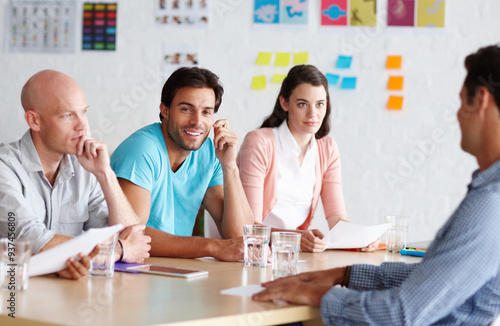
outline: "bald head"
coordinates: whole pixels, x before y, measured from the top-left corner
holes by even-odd
[[[27,81],[22,90],[21,95],[21,102],[25,111],[32,110],[38,113],[42,113],[49,108],[62,105],[66,105],[75,97],[85,101],[85,96],[82,89],[74,79],[63,73],[53,70],[44,70],[35,74]]]

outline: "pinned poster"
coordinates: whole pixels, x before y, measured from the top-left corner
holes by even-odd
[[[366,26],[375,27],[377,24],[377,0],[350,0],[350,26]]]
[[[352,90],[356,89],[357,82],[357,78],[355,77],[343,77],[342,80],[340,87],[341,89],[348,90]]]
[[[186,44],[162,43],[162,61],[161,68],[162,78],[166,80],[173,72],[182,66],[198,66],[199,60],[199,44]]]
[[[403,76],[389,76],[387,88],[387,90],[394,90],[398,91],[403,90],[404,78]]]
[[[271,62],[272,53],[270,52],[259,52],[256,61],[256,65],[269,65]]]
[[[264,75],[260,75],[258,76],[254,76],[252,80],[251,90],[259,90],[266,89],[266,76]]]
[[[294,54],[294,58],[293,62],[295,66],[296,65],[304,64],[308,63],[308,52],[299,52]]]
[[[401,69],[402,65],[402,57],[401,55],[397,55],[393,56],[389,55],[391,56],[387,56],[386,65],[386,69]]]
[[[155,20],[157,24],[170,27],[186,27],[207,28],[210,20],[210,12],[208,6],[211,1],[209,0],[155,0]]]
[[[396,96],[390,95],[387,104],[387,109],[392,110],[402,110],[404,98],[403,96]]]
[[[83,16],[82,39],[82,50],[103,50],[112,51],[116,50],[116,40],[117,8],[117,3],[95,3],[87,2],[83,4]]]
[[[275,66],[286,67],[290,65],[290,59],[291,55],[290,53],[282,52],[278,52],[277,51],[276,56]]]
[[[320,8],[321,12],[321,26],[348,26],[348,0],[321,0],[321,4]]]
[[[309,9],[309,0],[254,0],[253,22],[257,25],[264,26],[277,26],[285,24],[288,25],[307,25],[308,23]]]
[[[445,27],[445,0],[418,0],[417,9],[417,18],[416,27],[436,27],[441,28]]]
[[[388,0],[387,25],[390,26],[399,26],[414,27],[415,23],[415,8],[416,0]]]

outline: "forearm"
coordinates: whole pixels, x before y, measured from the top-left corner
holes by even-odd
[[[151,246],[150,255],[158,257],[198,258],[201,257],[213,257],[215,250],[217,250],[217,240],[198,237],[190,237],[176,236],[147,226],[145,233],[151,237]]]
[[[108,168],[105,173],[96,176],[104,195],[109,211],[109,225],[112,225],[120,223],[126,226],[139,223],[139,220],[123,192],[119,184],[115,174],[111,168]]]
[[[72,237],[63,235],[55,234],[40,250],[39,252],[41,252],[52,248],[63,243],[72,239]]]
[[[337,215],[339,216],[330,216],[326,218],[329,228],[330,229],[332,229],[339,221],[343,221],[348,222],[347,217],[342,215]]]
[[[242,226],[246,224],[254,224],[253,214],[247,199],[239,177],[239,173],[238,169],[235,165],[234,167],[227,167],[223,168],[224,184],[224,208],[222,218],[222,236],[225,238],[234,238],[242,236]]]

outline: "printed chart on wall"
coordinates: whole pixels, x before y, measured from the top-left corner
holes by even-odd
[[[390,27],[415,27],[438,28],[445,28],[445,14],[446,0],[388,0],[387,25]]]
[[[194,44],[176,44],[164,43],[162,46],[162,78],[165,80],[176,70],[182,66],[198,66],[199,58],[199,46]]]
[[[320,15],[321,26],[341,27],[356,26],[363,27],[361,26],[374,27],[377,25],[377,0],[321,0]]]
[[[172,27],[186,27],[207,28],[209,23],[209,8],[210,0],[155,0],[155,19],[157,24]]]
[[[301,27],[308,26],[309,18],[309,0],[254,0],[254,8],[253,17],[254,26],[262,26],[274,28],[289,28],[293,26]]]
[[[10,52],[43,52],[70,53],[75,51],[75,34],[76,0],[58,1],[11,0],[7,8],[7,25],[5,29],[7,34],[5,38],[6,44],[6,49]]]
[[[117,3],[95,3],[85,2],[83,5],[83,10],[82,45],[82,50],[103,50],[112,51],[116,50],[116,39],[117,7]]]

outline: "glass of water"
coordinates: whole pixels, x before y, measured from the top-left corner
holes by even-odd
[[[91,262],[90,275],[94,277],[102,277],[106,278],[113,277],[114,273],[115,254],[116,244],[117,246],[118,232],[106,240],[99,244],[100,249],[98,254],[93,258]]]
[[[27,241],[21,241],[4,238],[0,240],[0,289],[13,291],[18,290],[23,290],[27,289],[28,283],[28,266],[31,255],[31,242]]]
[[[405,248],[406,244],[406,237],[408,229],[409,223],[409,218],[405,216],[385,216],[385,223],[388,224],[388,228],[386,232],[386,250],[389,252],[398,252]]]
[[[297,263],[300,249],[301,235],[300,233],[290,232],[272,232],[272,267],[273,277],[282,277],[297,274]]]
[[[250,266],[265,267],[267,263],[267,259],[269,250],[269,245],[271,228],[269,226],[259,225],[243,225],[244,251],[244,256],[245,266]]]

